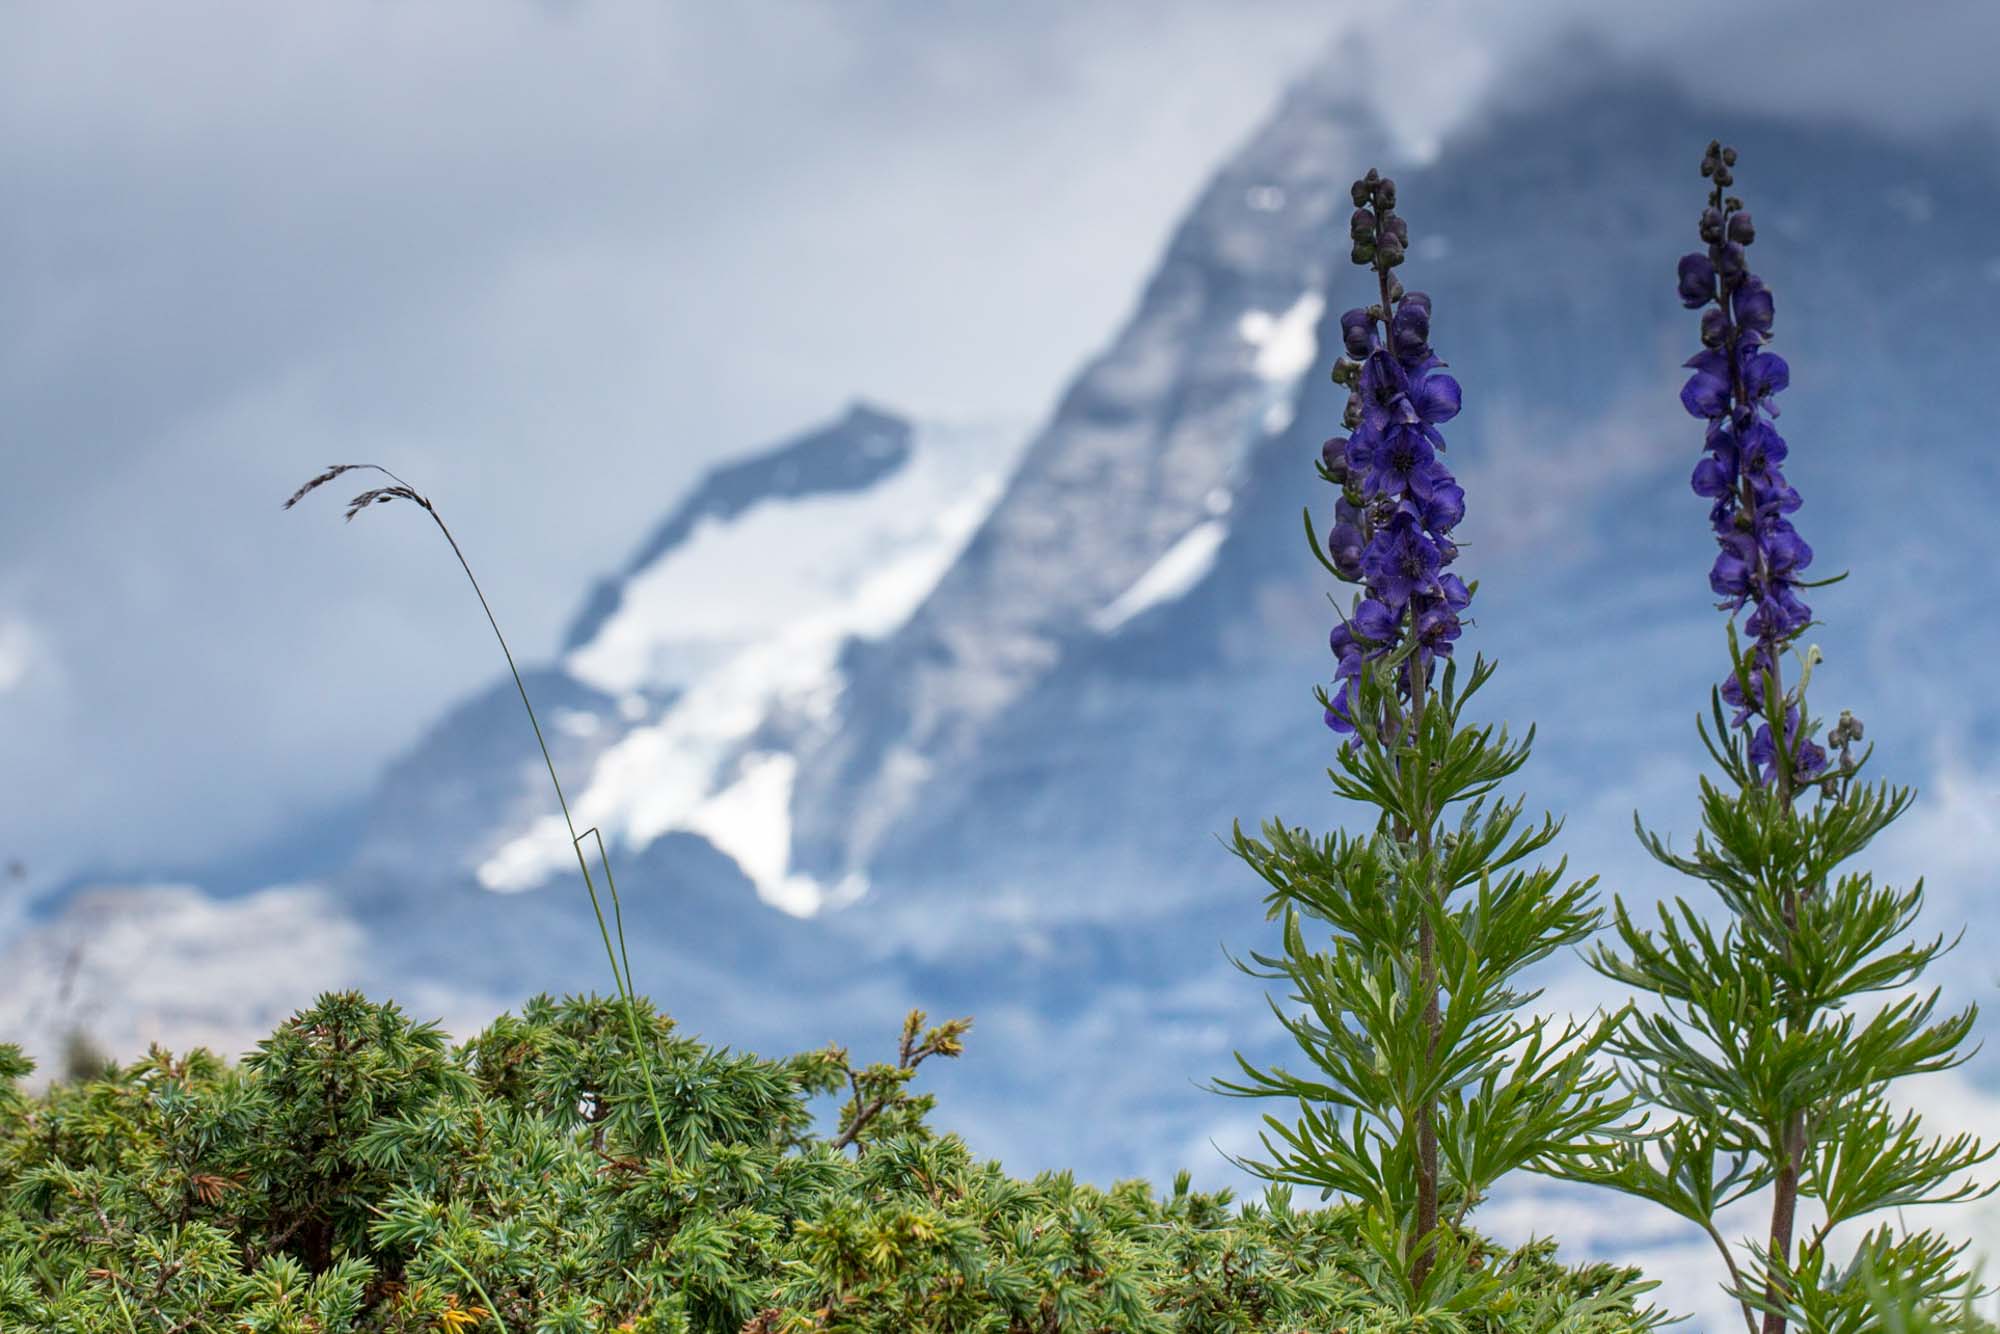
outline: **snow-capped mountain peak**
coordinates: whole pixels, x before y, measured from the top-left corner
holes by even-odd
[[[951,565],[1000,492],[1018,438],[992,429],[917,428],[874,409],[857,409],[841,422],[712,476],[680,510],[616,585],[612,606],[561,659],[567,676],[621,702],[622,733],[604,745],[573,803],[573,815],[631,852],[674,830],[699,834],[737,863],[765,901],[798,916],[859,896],[865,882],[854,873],[825,885],[790,866],[790,813],[799,741],[827,722],[843,688],[840,656],[849,639],[876,639],[897,629]],[[499,893],[530,889],[574,862],[564,821],[550,813],[492,847],[476,868],[480,884]],[[757,481],[776,483],[757,495],[749,489]]]

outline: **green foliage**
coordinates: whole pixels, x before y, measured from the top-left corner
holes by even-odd
[[[1996,1326],[1976,1313],[1971,1288],[1977,1286],[1976,1280],[1955,1304],[1924,1299],[1922,1276],[1912,1281],[1894,1255],[1883,1256],[1874,1247],[1863,1245],[1844,1279],[1847,1285],[1858,1283],[1867,1295],[1867,1315],[1849,1328],[1865,1328],[1873,1334],[1993,1334]]]
[[[896,1062],[856,1070],[838,1046],[774,1061],[704,1047],[641,1001],[642,1033],[674,1154],[663,1154],[625,998],[537,998],[457,1047],[389,1005],[347,994],[323,996],[232,1068],[206,1052],[149,1058],[28,1097],[16,1085],[30,1070],[15,1047],[0,1050],[0,1328],[67,1334],[403,1334],[505,1330],[512,1334],[803,1334],[807,1331],[1196,1332],[1635,1330],[1629,1270],[1559,1268],[1546,1244],[1505,1255],[1468,1236],[1461,1252],[1468,1268],[1505,1277],[1488,1299],[1419,1321],[1380,1299],[1366,1215],[1349,1208],[1295,1211],[1283,1186],[1232,1216],[1227,1192],[1192,1192],[1185,1172],[1164,1199],[1136,1180],[1102,1191],[1057,1173],[1018,1181],[925,1124],[930,1101],[907,1087],[925,1055],[958,1056],[967,1019],[924,1029],[920,1011],[906,1021]],[[846,1088],[834,1135],[814,1135],[809,1100]]]
[[[1591,959],[1598,971],[1651,997],[1651,1009],[1634,1011],[1611,1045],[1631,1088],[1659,1113],[1650,1129],[1569,1168],[1568,1174],[1653,1201],[1703,1227],[1719,1249],[1748,1327],[1825,1332],[1879,1328],[1867,1273],[1894,1276],[1898,1302],[1930,1321],[1962,1306],[1975,1289],[1954,1247],[1927,1231],[1898,1239],[1884,1228],[1865,1236],[1845,1264],[1828,1255],[1833,1228],[1887,1209],[1963,1200],[1984,1193],[1964,1176],[1995,1153],[1969,1136],[1928,1138],[1917,1115],[1892,1113],[1886,1094],[1891,1082],[1961,1064],[1976,1010],[1938,1016],[1938,992],[1916,987],[1924,968],[1947,947],[1942,938],[1907,940],[1924,901],[1921,882],[1904,891],[1877,884],[1867,873],[1836,873],[1911,805],[1910,791],[1858,781],[1862,762],[1844,749],[1838,773],[1806,789],[1815,799],[1801,807],[1790,783],[1766,785],[1752,772],[1745,744],[1726,727],[1719,691],[1701,735],[1729,783],[1700,782],[1702,831],[1684,855],[1640,827],[1640,838],[1655,859],[1712,887],[1727,915],[1716,925],[1682,899],[1661,907],[1650,927],[1617,901],[1613,920],[1621,949],[1599,946]],[[1714,1224],[1717,1210],[1766,1188],[1774,1193],[1769,1240],[1735,1254]],[[1824,1221],[1794,1237],[1793,1216],[1800,1200],[1818,1204]],[[1768,678],[1766,698],[1787,698],[1803,712],[1807,671],[1789,698]]]
[[[1524,866],[1558,834],[1558,824],[1521,825],[1522,803],[1488,802],[1495,789],[1526,762],[1530,742],[1510,743],[1506,731],[1466,724],[1463,707],[1494,670],[1479,660],[1462,694],[1449,662],[1440,688],[1406,719],[1394,716],[1393,659],[1365,673],[1353,714],[1361,744],[1342,749],[1331,777],[1339,794],[1382,811],[1374,832],[1320,837],[1268,821],[1262,842],[1235,830],[1234,849],[1268,882],[1267,919],[1283,915],[1283,956],[1251,955],[1267,972],[1236,963],[1247,973],[1290,981],[1300,1016],[1270,1007],[1320,1073],[1259,1072],[1237,1054],[1249,1083],[1218,1085],[1224,1094],[1295,1098],[1300,1114],[1295,1126],[1266,1115],[1268,1162],[1243,1163],[1253,1173],[1356,1201],[1369,1282],[1378,1299],[1411,1313],[1447,1313],[1502,1299],[1512,1275],[1479,1262],[1479,1243],[1463,1230],[1466,1218],[1499,1179],[1519,1169],[1546,1173],[1583,1156],[1625,1117],[1631,1100],[1609,1095],[1614,1076],[1591,1061],[1614,1027],[1610,1018],[1556,1025],[1522,1011],[1536,996],[1515,983],[1521,969],[1586,938],[1597,923],[1587,881],[1563,885],[1563,867]],[[1331,928],[1329,948],[1309,949],[1301,914]],[[1437,1223],[1426,1220],[1425,1176],[1434,1170]]]

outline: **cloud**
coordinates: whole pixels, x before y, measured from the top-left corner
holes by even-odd
[[[1724,115],[1755,111],[1815,117],[1913,136],[1972,126],[1989,134],[2000,127],[2000,107],[1990,95],[1990,53],[2000,36],[2000,13],[1984,0],[1949,0],[1927,7],[1922,22],[1867,0],[1778,0],[1752,7],[1712,0],[1674,5],[1608,6],[1585,0],[1542,0],[1497,6],[1479,0],[1442,0],[1398,15],[1393,31],[1377,37],[1380,55],[1364,76],[1414,156],[1427,157],[1441,140],[1495,103],[1516,105],[1581,89],[1615,62],[1667,74],[1694,102]]]
[[[233,1060],[317,991],[351,984],[359,969],[361,932],[311,887],[277,887],[237,900],[217,900],[185,885],[132,885],[94,890],[73,900],[59,918],[18,934],[0,953],[0,1015],[7,1016],[7,1034],[50,1074],[69,1033],[80,1031],[121,1059],[132,1059],[154,1041],[179,1052],[201,1044]]]
[[[17,619],[0,620],[0,695],[7,694],[23,684],[37,664],[39,654],[39,640],[32,627],[25,622]]]

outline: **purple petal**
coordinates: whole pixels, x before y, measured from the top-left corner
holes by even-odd
[[[1705,457],[1697,464],[1692,477],[1692,489],[1697,494],[1711,499],[1729,494],[1733,489],[1733,479],[1728,468],[1715,457]]]
[[[1690,253],[1681,258],[1678,269],[1679,293],[1684,305],[1690,309],[1697,308],[1714,299],[1716,286],[1716,269],[1706,254]]]
[[[1733,296],[1732,305],[1737,323],[1761,336],[1770,334],[1774,318],[1774,304],[1772,295],[1761,281],[1752,276],[1746,279]]]
[[[1345,350],[1349,356],[1358,360],[1368,357],[1375,345],[1375,322],[1365,309],[1357,308],[1344,312],[1340,320]]]
[[[1440,373],[1431,373],[1424,378],[1418,389],[1417,410],[1421,419],[1428,423],[1438,424],[1449,421],[1457,415],[1461,406],[1461,389],[1454,377]]]
[[[1356,632],[1360,637],[1379,643],[1390,643],[1397,637],[1398,616],[1379,600],[1368,598],[1362,600],[1356,608],[1352,623]]]
[[[1691,377],[1681,391],[1681,401],[1688,412],[1697,418],[1716,419],[1728,412],[1730,387],[1721,377],[1702,371]]]

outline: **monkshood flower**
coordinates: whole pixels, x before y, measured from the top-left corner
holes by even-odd
[[[1464,492],[1440,457],[1447,446],[1439,427],[1459,414],[1461,388],[1429,344],[1433,304],[1424,292],[1407,292],[1391,271],[1401,264],[1408,244],[1407,222],[1394,212],[1396,184],[1372,169],[1352,186],[1352,260],[1376,272],[1380,299],[1375,305],[1346,311],[1339,319],[1345,355],[1334,365],[1334,380],[1351,388],[1344,423],[1351,434],[1326,441],[1321,454],[1321,474],[1343,489],[1326,542],[1326,559],[1339,578],[1366,586],[1330,639],[1339,687],[1324,718],[1336,732],[1354,732],[1348,709],[1363,664],[1414,642],[1398,685],[1406,700],[1426,688],[1436,658],[1451,656],[1471,594],[1464,582],[1448,570],[1459,551],[1448,536],[1465,515]]]
[[[1781,650],[1807,628],[1813,612],[1798,594],[1814,553],[1787,518],[1801,507],[1801,498],[1781,472],[1789,448],[1773,423],[1779,414],[1776,398],[1789,384],[1788,363],[1767,348],[1774,322],[1774,301],[1768,286],[1747,268],[1747,249],[1755,239],[1754,223],[1739,198],[1724,192],[1732,185],[1736,151],[1712,141],[1701,167],[1714,186],[1698,227],[1706,249],[1682,256],[1678,266],[1678,292],[1685,307],[1702,310],[1700,332],[1703,349],[1685,364],[1693,373],[1680,392],[1687,412],[1708,422],[1704,453],[1690,478],[1694,493],[1711,500],[1710,521],[1720,549],[1708,577],[1721,609],[1733,614],[1751,606],[1744,628],[1755,642],[1740,677],[1734,673],[1722,686],[1723,699],[1737,711],[1731,725],[1748,730],[1753,713],[1763,719],[1750,744],[1752,763],[1768,784],[1778,782],[1779,750],[1762,697],[1766,675],[1776,681]],[[1794,755],[1789,787],[1801,786],[1826,768],[1825,751],[1798,731],[1797,705],[1787,705],[1783,748]]]
[[[1234,848],[1272,887],[1266,918],[1285,917],[1283,957],[1254,956],[1275,973],[1236,965],[1262,978],[1287,977],[1305,1015],[1283,1020],[1319,1072],[1307,1080],[1237,1061],[1250,1081],[1217,1086],[1231,1096],[1277,1096],[1300,1105],[1295,1129],[1267,1115],[1269,1163],[1231,1161],[1257,1175],[1348,1199],[1370,1255],[1364,1282],[1396,1307],[1395,1328],[1435,1327],[1517,1309],[1528,1296],[1463,1225],[1497,1180],[1521,1168],[1539,1171],[1629,1138],[1631,1097],[1613,1092],[1617,1074],[1594,1057],[1615,1035],[1616,1017],[1558,1024],[1524,1011],[1533,994],[1513,985],[1519,969],[1588,938],[1600,921],[1588,880],[1563,885],[1563,868],[1513,869],[1558,835],[1554,818],[1513,833],[1521,802],[1488,804],[1484,798],[1527,761],[1529,744],[1465,719],[1465,704],[1495,670],[1483,657],[1453,661],[1474,590],[1453,571],[1466,494],[1446,466],[1443,428],[1461,411],[1461,389],[1432,347],[1433,302],[1395,278],[1410,238],[1393,183],[1372,170],[1353,184],[1353,261],[1373,269],[1379,300],[1340,315],[1334,381],[1348,388],[1343,434],[1324,443],[1317,470],[1339,490],[1329,531],[1307,505],[1303,520],[1315,555],[1351,591],[1329,635],[1335,686],[1315,689],[1329,728],[1349,734],[1326,771],[1339,798],[1376,808],[1372,831],[1318,838],[1288,822],[1266,821],[1262,843],[1235,829]],[[1331,927],[1328,950],[1308,950],[1301,914]],[[1549,1327],[1575,1325],[1565,1311]]]
[[[1614,944],[1597,943],[1587,961],[1634,998],[1605,1047],[1647,1118],[1607,1150],[1587,1149],[1551,1174],[1610,1186],[1697,1224],[1721,1251],[1723,1289],[1737,1302],[1747,1334],[1887,1330],[1875,1279],[1908,1281],[1905,1328],[1969,1329],[1982,1322],[1964,1315],[1985,1292],[1961,1262],[1968,1248],[1932,1231],[1903,1232],[1900,1217],[1913,1205],[1963,1201],[1991,1194],[1966,1176],[2000,1151],[1969,1135],[1930,1136],[1901,1083],[1906,1076],[1947,1070],[1968,1060],[1976,1010],[1941,1016],[1919,977],[1949,941],[1903,937],[1923,908],[1923,882],[1899,889],[1843,868],[1912,805],[1910,789],[1861,781],[1863,726],[1846,712],[1819,743],[1807,695],[1820,654],[1795,643],[1814,620],[1801,594],[1814,553],[1791,524],[1801,499],[1782,474],[1788,450],[1774,423],[1790,369],[1770,348],[1774,299],[1746,262],[1756,232],[1731,188],[1737,153],[1711,141],[1700,170],[1714,185],[1699,225],[1705,250],[1680,259],[1677,287],[1688,308],[1699,309],[1702,351],[1691,360],[1681,402],[1708,425],[1704,456],[1692,471],[1691,489],[1709,501],[1717,548],[1709,583],[1729,617],[1730,672],[1697,730],[1730,786],[1701,780],[1700,830],[1685,853],[1635,820],[1648,854],[1712,892],[1712,903],[1614,904]],[[1720,1219],[1758,1195],[1769,1204],[1769,1224],[1732,1245]],[[1894,1209],[1898,1223],[1863,1221]]]

